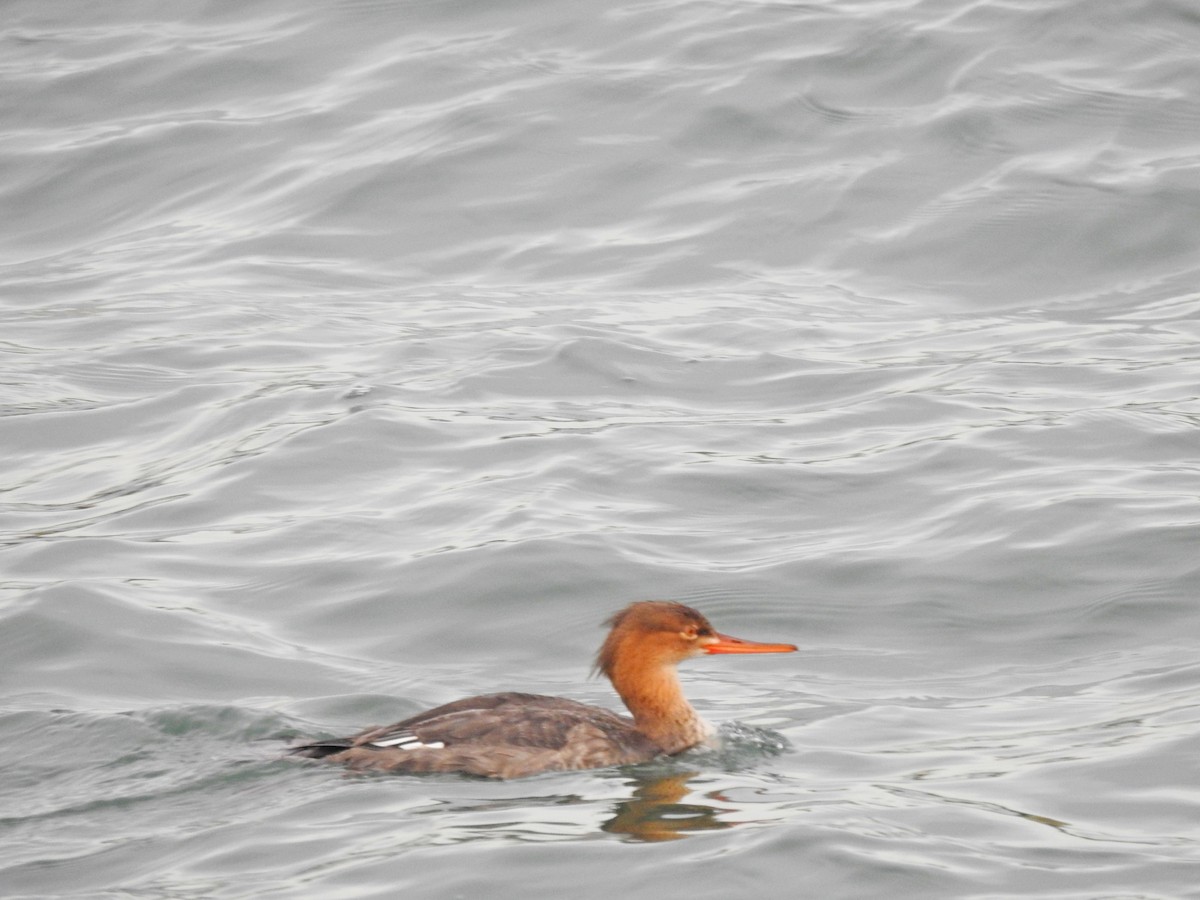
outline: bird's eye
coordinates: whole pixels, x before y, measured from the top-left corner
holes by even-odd
[[[681,632],[681,636],[685,639],[691,641],[696,639],[698,635],[698,630],[694,627],[689,627]]]

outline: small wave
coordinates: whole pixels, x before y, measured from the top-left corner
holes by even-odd
[[[735,721],[722,723],[718,729],[717,742],[715,746],[697,748],[688,751],[681,757],[691,764],[700,764],[729,771],[735,771],[749,767],[764,759],[777,757],[793,748],[790,742],[781,734],[772,730],[758,727]]]

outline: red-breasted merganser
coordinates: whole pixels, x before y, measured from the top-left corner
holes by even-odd
[[[690,657],[708,654],[793,652],[795,645],[746,641],[716,632],[702,614],[679,603],[649,600],[630,605],[606,622],[612,629],[596,657],[595,670],[607,676],[633,716],[632,720],[605,709],[562,698],[512,692],[483,695],[448,703],[389,726],[371,728],[349,738],[313,742],[291,749],[292,754],[343,764],[351,769],[414,773],[453,772],[504,779],[522,777],[548,771],[585,769],[643,762],[664,754],[673,755],[705,742],[713,732],[683,696],[675,665]]]

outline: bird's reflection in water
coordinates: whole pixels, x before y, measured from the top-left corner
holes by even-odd
[[[602,827],[605,832],[629,836],[636,840],[651,842],[674,840],[685,837],[692,833],[731,828],[735,823],[720,820],[718,816],[731,810],[698,803],[679,803],[688,793],[688,781],[699,773],[692,771],[673,774],[635,776],[631,783],[635,788],[632,798],[616,803],[614,814]]]

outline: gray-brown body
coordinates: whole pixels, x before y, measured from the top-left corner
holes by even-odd
[[[551,696],[507,692],[468,698],[440,706],[389,726],[368,729],[350,738],[313,742],[290,750],[292,754],[344,764],[351,769],[416,773],[455,772],[498,778],[517,778],[541,772],[581,769],[644,762],[664,753],[662,749],[635,728],[633,720],[605,709]],[[411,748],[377,745],[412,735]]]

